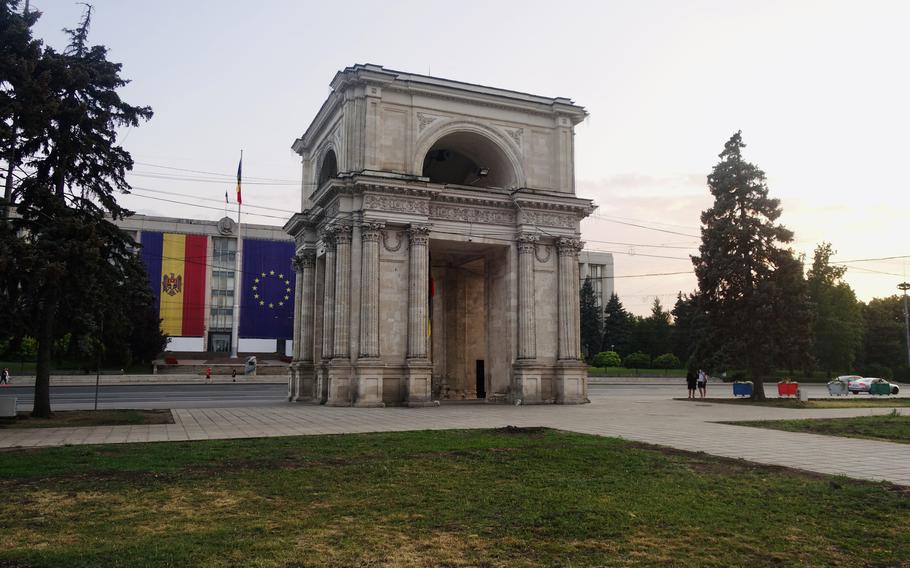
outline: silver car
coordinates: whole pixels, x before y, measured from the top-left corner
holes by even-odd
[[[851,393],[856,394],[863,392],[869,393],[873,383],[880,382],[888,383],[890,390],[890,394],[895,395],[899,394],[900,389],[899,385],[890,382],[883,379],[871,377],[859,377],[855,378],[851,378],[848,382],[848,389]]]

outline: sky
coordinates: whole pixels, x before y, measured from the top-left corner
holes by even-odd
[[[614,252],[616,291],[629,311],[646,315],[655,296],[669,309],[679,291],[690,292],[697,286],[688,255],[698,252],[700,212],[712,204],[705,182],[727,138],[742,129],[746,158],[766,171],[771,196],[782,200],[782,223],[795,232],[794,250],[808,256],[822,240],[833,244],[836,260],[851,261],[845,278],[863,300],[895,294],[897,284],[910,278],[910,258],[864,261],[910,255],[905,232],[910,204],[910,185],[903,173],[910,148],[910,76],[908,72],[910,1],[611,1],[589,2],[385,0],[381,2],[91,0],[95,8],[89,42],[108,46],[110,59],[123,64],[123,76],[132,80],[121,94],[131,104],[152,106],[156,116],[146,124],[123,131],[120,140],[137,163],[129,179],[136,191],[121,202],[138,213],[208,219],[224,216],[224,191],[231,193],[241,148],[244,152],[244,222],[281,225],[300,204],[300,162],[289,147],[304,131],[329,93],[335,72],[355,63],[374,63],[393,69],[549,96],[566,96],[587,109],[591,116],[576,127],[576,192],[599,207],[581,226],[588,249]],[[31,7],[44,12],[35,33],[57,49],[66,46],[62,28],[77,25],[83,6],[68,0],[32,0]]]

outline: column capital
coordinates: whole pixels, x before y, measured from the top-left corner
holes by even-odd
[[[408,227],[407,231],[411,245],[428,245],[429,235],[432,226],[428,225],[412,224]]]
[[[307,249],[291,258],[293,267],[296,272],[301,272],[306,268],[311,268],[315,266],[316,258],[315,250]]]
[[[319,236],[323,242],[327,250],[334,251],[336,246],[336,238],[337,226],[333,224],[325,225],[320,231]]]
[[[335,225],[335,238],[336,244],[350,244],[352,239],[352,225],[347,223],[340,223]]]
[[[365,221],[360,225],[361,231],[361,238],[363,242],[379,242],[382,230],[385,226],[385,223],[377,221]]]
[[[580,239],[564,237],[557,239],[556,243],[557,251],[559,256],[573,256],[577,257],[584,244]]]
[[[516,235],[516,239],[518,250],[520,254],[529,254],[534,252],[536,243],[539,239],[539,235],[532,233],[521,232]]]

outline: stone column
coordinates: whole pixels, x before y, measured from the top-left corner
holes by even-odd
[[[578,272],[578,254],[582,247],[581,241],[576,238],[561,238],[557,240],[558,266],[558,307],[559,341],[555,391],[557,403],[572,404],[588,402],[587,389],[586,366],[579,360],[580,350],[580,311]]]
[[[518,256],[518,360],[536,360],[536,326],[534,269],[535,261],[535,244],[538,239],[537,235],[522,233],[517,236]]]
[[[293,321],[293,342],[292,361],[289,366],[288,385],[288,401],[296,401],[299,397],[299,375],[298,375],[300,327],[301,321],[300,317],[301,301],[301,277],[302,268],[300,264],[301,256],[295,255],[292,259],[292,265],[295,271],[295,287]]]
[[[360,332],[360,358],[379,358],[379,296],[380,292],[379,269],[379,250],[381,234],[384,224],[376,222],[364,222],[361,227],[362,252],[361,283]]]
[[[334,309],[336,250],[334,226],[328,226],[322,231],[321,238],[325,247],[325,258],[323,292],[322,326],[321,365],[317,377],[316,394],[317,402],[326,403],[328,396],[328,364],[332,357],[334,338]]]
[[[431,379],[432,371],[427,348],[429,262],[428,246],[430,227],[423,225],[411,225],[408,230],[409,240],[409,278],[408,301],[408,368],[406,380],[407,402],[408,406],[423,406],[432,404],[431,395]]]
[[[355,406],[383,406],[383,369],[380,359],[379,320],[380,286],[379,261],[381,232],[385,224],[375,221],[370,221],[360,224],[361,252],[359,355],[356,366],[356,374],[357,380],[355,402]]]
[[[558,264],[558,300],[559,342],[558,359],[563,360],[578,360],[580,351],[580,329],[578,267],[578,253],[582,247],[579,239],[561,238],[557,240]]]
[[[334,302],[334,313],[332,359],[328,369],[328,396],[326,404],[333,406],[349,406],[352,402],[351,379],[352,375],[350,345],[351,266],[351,248],[352,226],[344,223],[336,225],[335,235],[336,251],[335,255]]]
[[[352,227],[348,225],[338,225],[336,235],[335,283],[334,306],[334,325],[333,358],[350,358],[350,304],[351,282],[351,237]]]
[[[298,386],[295,400],[313,401],[317,398],[314,363],[315,292],[315,267],[316,261],[315,250],[304,250],[301,255],[295,257],[295,267],[298,271],[297,286],[295,297],[300,299],[295,322],[295,354],[298,360],[297,367]]]
[[[426,359],[428,355],[427,347],[428,283],[428,253],[429,227],[412,225],[408,231],[410,247],[409,254],[408,324],[408,359]]]

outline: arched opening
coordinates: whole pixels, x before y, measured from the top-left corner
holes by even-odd
[[[330,149],[324,157],[319,171],[318,182],[318,186],[322,186],[327,181],[336,177],[338,173],[337,160],[334,151]]]
[[[425,156],[423,164],[422,175],[434,183],[486,187],[511,188],[517,185],[515,172],[512,164],[505,152],[489,138],[473,132],[455,132],[442,137],[434,143]]]

